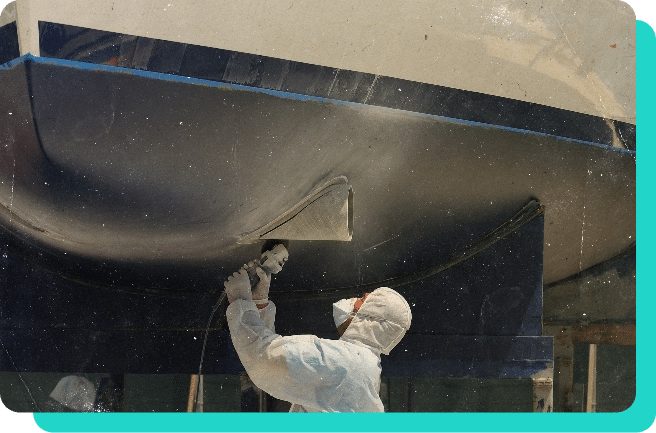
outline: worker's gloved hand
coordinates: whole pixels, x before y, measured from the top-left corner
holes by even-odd
[[[271,276],[260,267],[256,266],[256,261],[252,261],[246,265],[247,268],[255,266],[255,271],[259,278],[259,282],[252,289],[252,299],[256,304],[261,305],[266,305],[268,302],[268,297],[271,279]]]
[[[231,276],[224,283],[226,294],[229,304],[238,299],[251,300],[251,288],[249,278],[246,270],[243,268]]]

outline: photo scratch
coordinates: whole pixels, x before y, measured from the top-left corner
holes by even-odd
[[[370,247],[362,251],[365,252],[375,248],[392,240],[399,237],[401,235],[397,235],[393,237],[377,244]]]
[[[40,409],[29,387],[20,373],[19,369],[15,363],[11,355],[0,338],[0,344],[4,350],[18,375],[19,378],[26,390],[30,397],[35,407],[35,411],[39,411]]]
[[[374,87],[375,87],[379,77],[380,76],[376,74],[369,88],[366,96],[363,101],[363,103],[366,103],[371,97],[372,96]]]
[[[582,217],[581,220],[581,241],[580,245],[579,264],[579,272],[583,271],[583,256],[584,240],[585,222],[586,214],[585,216],[586,206],[586,197],[585,190],[584,188],[583,195]]]
[[[340,69],[338,68],[335,73],[332,81],[328,90],[327,94],[329,97],[332,93],[334,87],[338,79],[340,71]]]
[[[556,21],[568,44],[572,50],[575,56],[576,55],[577,55],[576,51],[570,41],[561,23],[556,16],[551,8],[550,7],[550,11],[552,15]]]
[[[9,222],[11,225],[13,213],[13,203],[15,192],[14,194],[15,180],[15,159],[13,160],[12,181],[11,187],[10,204],[9,208],[10,212],[10,218]]]
[[[8,148],[9,155],[12,161],[12,173],[11,188],[9,200],[9,224],[11,224],[13,219],[13,204],[15,193],[15,181],[16,161],[13,150],[13,145],[15,141],[13,135],[9,143],[5,144],[5,148]]]

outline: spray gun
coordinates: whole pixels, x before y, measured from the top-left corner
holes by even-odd
[[[278,240],[272,239],[265,242],[261,249],[261,258],[250,263],[250,266],[244,266],[248,274],[251,290],[253,290],[260,280],[260,278],[256,271],[259,266],[267,275],[276,274],[281,271],[289,256],[288,250],[289,244],[289,240]],[[224,290],[213,308],[208,324],[208,328],[214,314],[226,298],[227,294]]]
[[[273,240],[268,240],[263,246],[261,250],[261,257],[253,262],[246,269],[249,277],[251,288],[254,288],[258,283],[260,278],[255,271],[259,266],[267,275],[276,274],[281,271],[289,256],[288,249],[289,241]]]
[[[267,275],[276,274],[281,271],[283,266],[289,258],[288,247],[289,249],[289,240],[267,240],[261,248],[261,257],[253,262],[246,268],[252,290],[256,286],[260,279],[256,272],[257,267],[261,267]],[[227,296],[224,290],[213,308],[209,318],[204,337],[199,368],[197,377],[201,377],[203,361],[210,327],[214,315]],[[194,412],[196,405],[199,389],[199,380],[195,385],[192,379],[188,403],[188,412]]]

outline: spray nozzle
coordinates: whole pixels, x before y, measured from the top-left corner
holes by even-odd
[[[282,268],[290,256],[287,249],[282,243],[278,243],[274,247],[263,252],[259,260],[256,260],[254,264],[247,269],[252,289],[258,283],[260,279],[256,272],[257,267],[262,269],[267,275],[276,274],[282,270]]]

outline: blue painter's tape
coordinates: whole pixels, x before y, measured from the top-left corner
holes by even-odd
[[[149,71],[132,69],[106,65],[101,65],[70,60],[36,57],[28,54],[4,65],[15,66],[16,62],[23,62],[32,61],[39,64],[52,65],[83,70],[105,72],[115,74],[124,74],[156,80],[206,86],[214,88],[222,88],[239,91],[256,92],[276,97],[304,102],[310,102],[325,103],[352,107],[360,109],[370,109],[383,110],[396,113],[401,112],[414,117],[419,117],[458,124],[506,131],[543,137],[550,137],[573,143],[599,147],[611,151],[623,153],[636,154],[633,150],[618,148],[603,144],[525,129],[436,115],[346,101],[322,97],[292,93],[270,89],[254,87],[238,84],[221,82]]]

